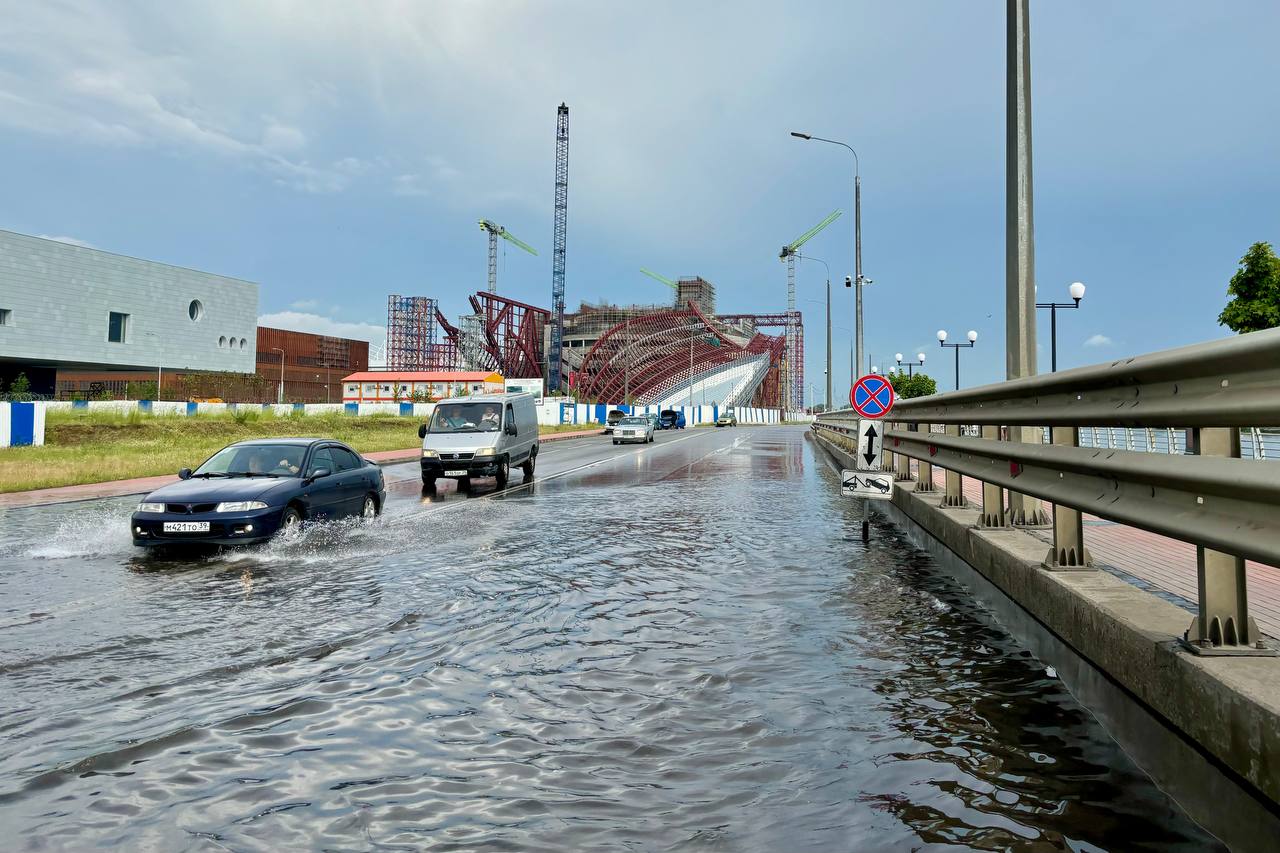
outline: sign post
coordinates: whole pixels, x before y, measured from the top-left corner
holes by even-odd
[[[893,473],[883,474],[869,473],[880,469],[883,449],[883,428],[877,428],[876,421],[888,415],[895,403],[895,393],[887,378],[874,374],[859,377],[850,392],[850,404],[861,417],[859,423],[856,461],[859,471],[842,470],[842,495],[862,498],[862,537],[864,542],[869,541],[869,524],[867,499],[887,500],[891,498],[894,485]]]

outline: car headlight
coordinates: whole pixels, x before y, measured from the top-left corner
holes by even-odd
[[[425,449],[422,452],[422,458],[438,458],[439,455],[438,451]]]
[[[232,512],[239,512],[264,509],[267,509],[267,504],[260,501],[235,501],[218,503],[214,511],[219,513]]]
[[[495,448],[491,447],[483,448],[477,450],[474,455],[477,457],[487,457],[495,455]]]
[[[165,504],[158,502],[145,502],[145,501],[138,504],[136,512],[163,513],[165,510]]]

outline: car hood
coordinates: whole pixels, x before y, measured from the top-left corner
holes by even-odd
[[[249,500],[263,500],[273,492],[287,492],[297,488],[301,481],[295,477],[282,478],[259,477],[237,477],[233,478],[195,478],[178,481],[151,492],[145,500],[171,503],[198,502],[202,503]]]

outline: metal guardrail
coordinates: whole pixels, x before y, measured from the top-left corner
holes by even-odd
[[[902,480],[912,479],[909,458],[919,461],[916,492],[933,492],[932,465],[947,470],[942,507],[966,506],[961,477],[973,477],[984,483],[979,527],[1047,524],[1037,498],[1051,502],[1054,545],[1042,565],[1049,570],[1079,570],[1093,567],[1083,537],[1082,512],[1195,544],[1200,588],[1198,614],[1185,636],[1188,647],[1199,654],[1269,654],[1247,609],[1245,559],[1280,565],[1280,471],[1263,460],[1278,457],[1275,427],[1280,426],[1280,328],[1071,370],[898,402],[888,417],[884,435],[886,464]],[[819,415],[813,429],[846,449],[856,439],[858,414],[849,408]],[[1242,428],[1249,458],[1242,458]]]

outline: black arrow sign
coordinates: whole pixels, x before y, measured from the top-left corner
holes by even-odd
[[[875,438],[878,436],[872,423],[868,428],[866,436],[868,440],[867,445],[867,451],[863,455],[868,465],[872,464],[876,457],[875,450]]]

